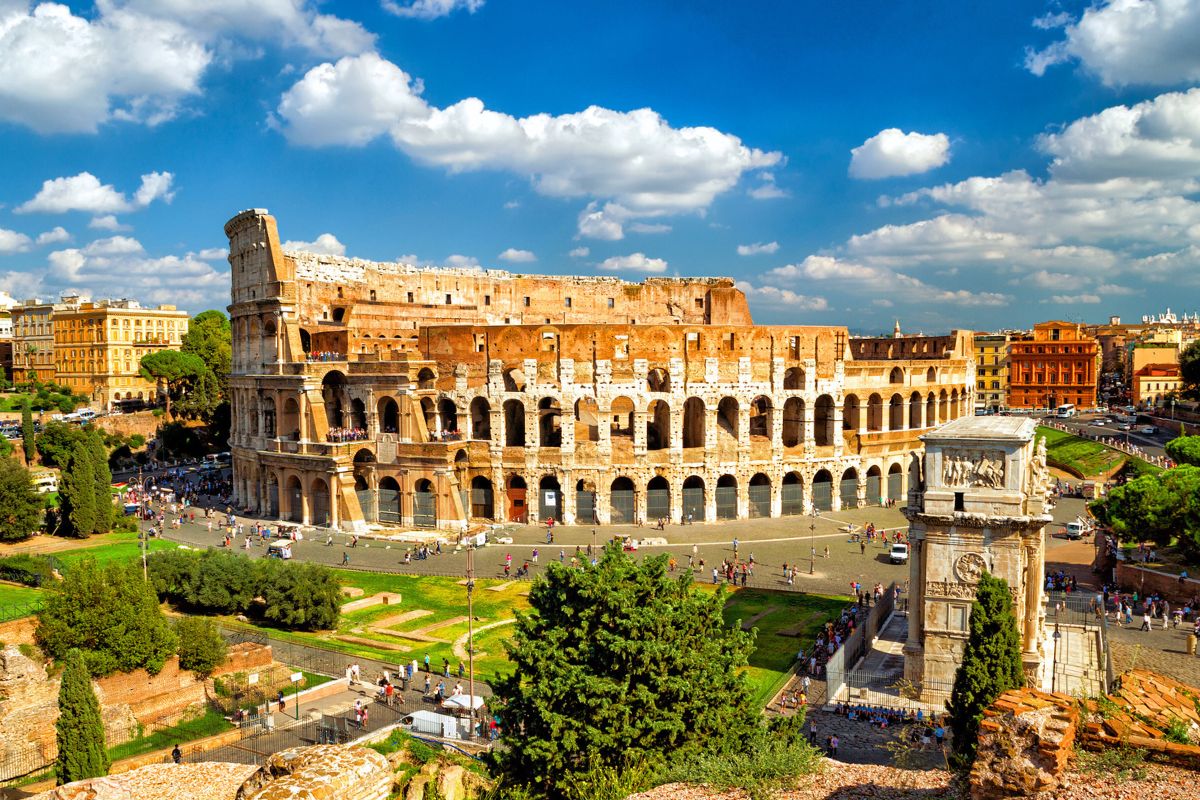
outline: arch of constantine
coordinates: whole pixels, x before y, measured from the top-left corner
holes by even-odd
[[[929,429],[973,412],[974,362],[969,331],[938,337],[853,338],[840,326],[755,326],[743,293],[724,278],[651,278],[635,284],[613,278],[518,275],[496,270],[435,269],[282,251],[275,220],[261,209],[240,213],[227,223],[232,274],[233,376],[232,450],[237,501],[263,515],[357,531],[370,524],[461,528],[470,522],[537,520],[604,524],[665,519],[678,523],[802,514],[906,498],[909,464]]]

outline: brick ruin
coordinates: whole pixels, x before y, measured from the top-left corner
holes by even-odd
[[[233,374],[232,451],[237,502],[262,515],[358,531],[370,523],[463,530],[473,523],[554,519],[570,524],[734,519],[801,514],[906,497],[910,455],[921,450],[920,434],[974,410],[973,335],[959,330],[942,337],[855,339],[841,326],[755,326],[744,295],[728,278],[650,278],[635,284],[614,278],[537,276],[482,269],[437,269],[282,251],[275,220],[263,210],[250,210],[227,222],[232,276]]]

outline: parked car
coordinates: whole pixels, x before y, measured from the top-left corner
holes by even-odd
[[[889,559],[892,564],[900,564],[907,563],[909,556],[909,545],[906,543],[892,543],[889,553]]]
[[[1140,433],[1147,435],[1153,435],[1158,433],[1158,429],[1154,426],[1148,426],[1150,425],[1140,428]]]

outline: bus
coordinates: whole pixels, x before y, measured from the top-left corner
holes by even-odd
[[[1076,407],[1072,404],[1064,404],[1057,407],[1055,414],[1057,418],[1069,418],[1076,415]]]

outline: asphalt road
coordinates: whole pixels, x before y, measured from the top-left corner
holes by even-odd
[[[1053,420],[1075,431],[1084,431],[1092,435],[1115,438],[1128,441],[1142,448],[1148,455],[1165,457],[1165,443],[1178,436],[1178,430],[1165,430],[1160,427],[1156,434],[1148,435],[1138,432],[1139,425],[1134,425],[1130,431],[1121,431],[1118,424],[1108,414],[1082,414],[1070,419],[1055,419]],[[1097,420],[1104,421],[1102,425],[1095,424]]]

